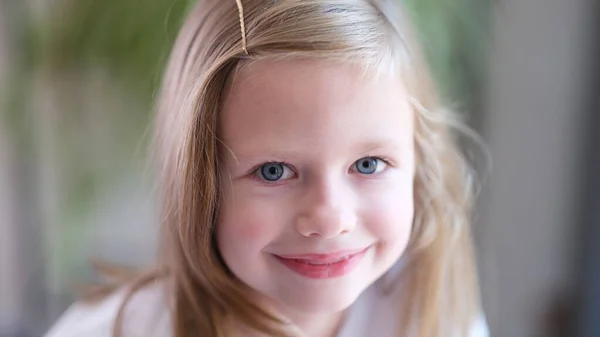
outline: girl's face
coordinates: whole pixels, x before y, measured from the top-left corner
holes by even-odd
[[[389,269],[403,253],[409,239],[413,217],[413,179],[414,175],[413,118],[403,87],[397,78],[366,79],[359,69],[347,64],[335,64],[314,60],[263,61],[255,62],[242,70],[228,93],[221,116],[220,133],[224,145],[221,150],[224,157],[221,201],[216,234],[221,255],[232,273],[281,310],[307,314],[337,312],[347,307],[370,285]]]

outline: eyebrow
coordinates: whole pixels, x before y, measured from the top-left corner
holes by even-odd
[[[361,144],[356,149],[362,153],[366,153],[382,149],[400,149],[399,141],[395,140],[377,140],[373,141],[369,141]]]
[[[264,148],[259,151],[251,150],[244,150],[237,153],[232,153],[232,155],[240,161],[253,159],[258,156],[264,156],[266,155],[274,157],[288,157],[299,156],[303,153],[301,151],[294,149],[284,149]]]
[[[299,156],[303,153],[298,149],[277,149],[273,147],[255,148],[249,147],[245,147],[235,152],[227,146],[224,146],[225,153],[236,163],[243,163],[249,161],[254,161],[258,157],[262,157],[266,155],[277,158],[282,158],[295,156]]]

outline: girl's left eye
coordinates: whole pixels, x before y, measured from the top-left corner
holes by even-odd
[[[365,157],[356,161],[353,165],[353,169],[357,172],[364,175],[371,175],[382,172],[387,166],[387,163],[383,160],[379,158],[375,157]]]

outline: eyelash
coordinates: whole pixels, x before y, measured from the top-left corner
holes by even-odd
[[[296,175],[297,175],[296,171],[289,165],[284,162],[274,161],[268,161],[270,162],[265,162],[258,165],[253,168],[250,175],[253,179],[266,186],[276,186],[284,184],[288,180],[269,181],[260,177],[259,176],[261,168],[267,165],[280,165],[284,166],[292,171]],[[382,161],[388,168],[393,166],[389,159],[384,157],[374,156],[365,156],[358,159],[352,164],[351,168],[355,166],[357,162],[363,159],[369,158]],[[378,173],[369,175],[367,174],[358,174],[365,177],[365,179],[369,179],[369,177],[378,176],[383,173],[383,171]]]

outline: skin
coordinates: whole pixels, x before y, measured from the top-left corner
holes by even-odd
[[[233,274],[256,291],[258,300],[288,319],[309,336],[335,336],[344,312],[360,294],[394,265],[405,250],[410,234],[414,213],[413,200],[414,156],[413,115],[400,79],[392,76],[369,79],[356,66],[316,60],[261,60],[244,67],[229,88],[220,118],[220,135],[224,145],[222,197],[217,226],[217,244],[224,261]],[[280,262],[274,255],[336,252],[341,250],[369,248],[354,270],[342,276],[322,279],[313,279],[298,274]],[[275,181],[267,181],[260,166],[270,162],[281,163],[281,178]],[[366,174],[356,164],[374,165],[376,171]]]

